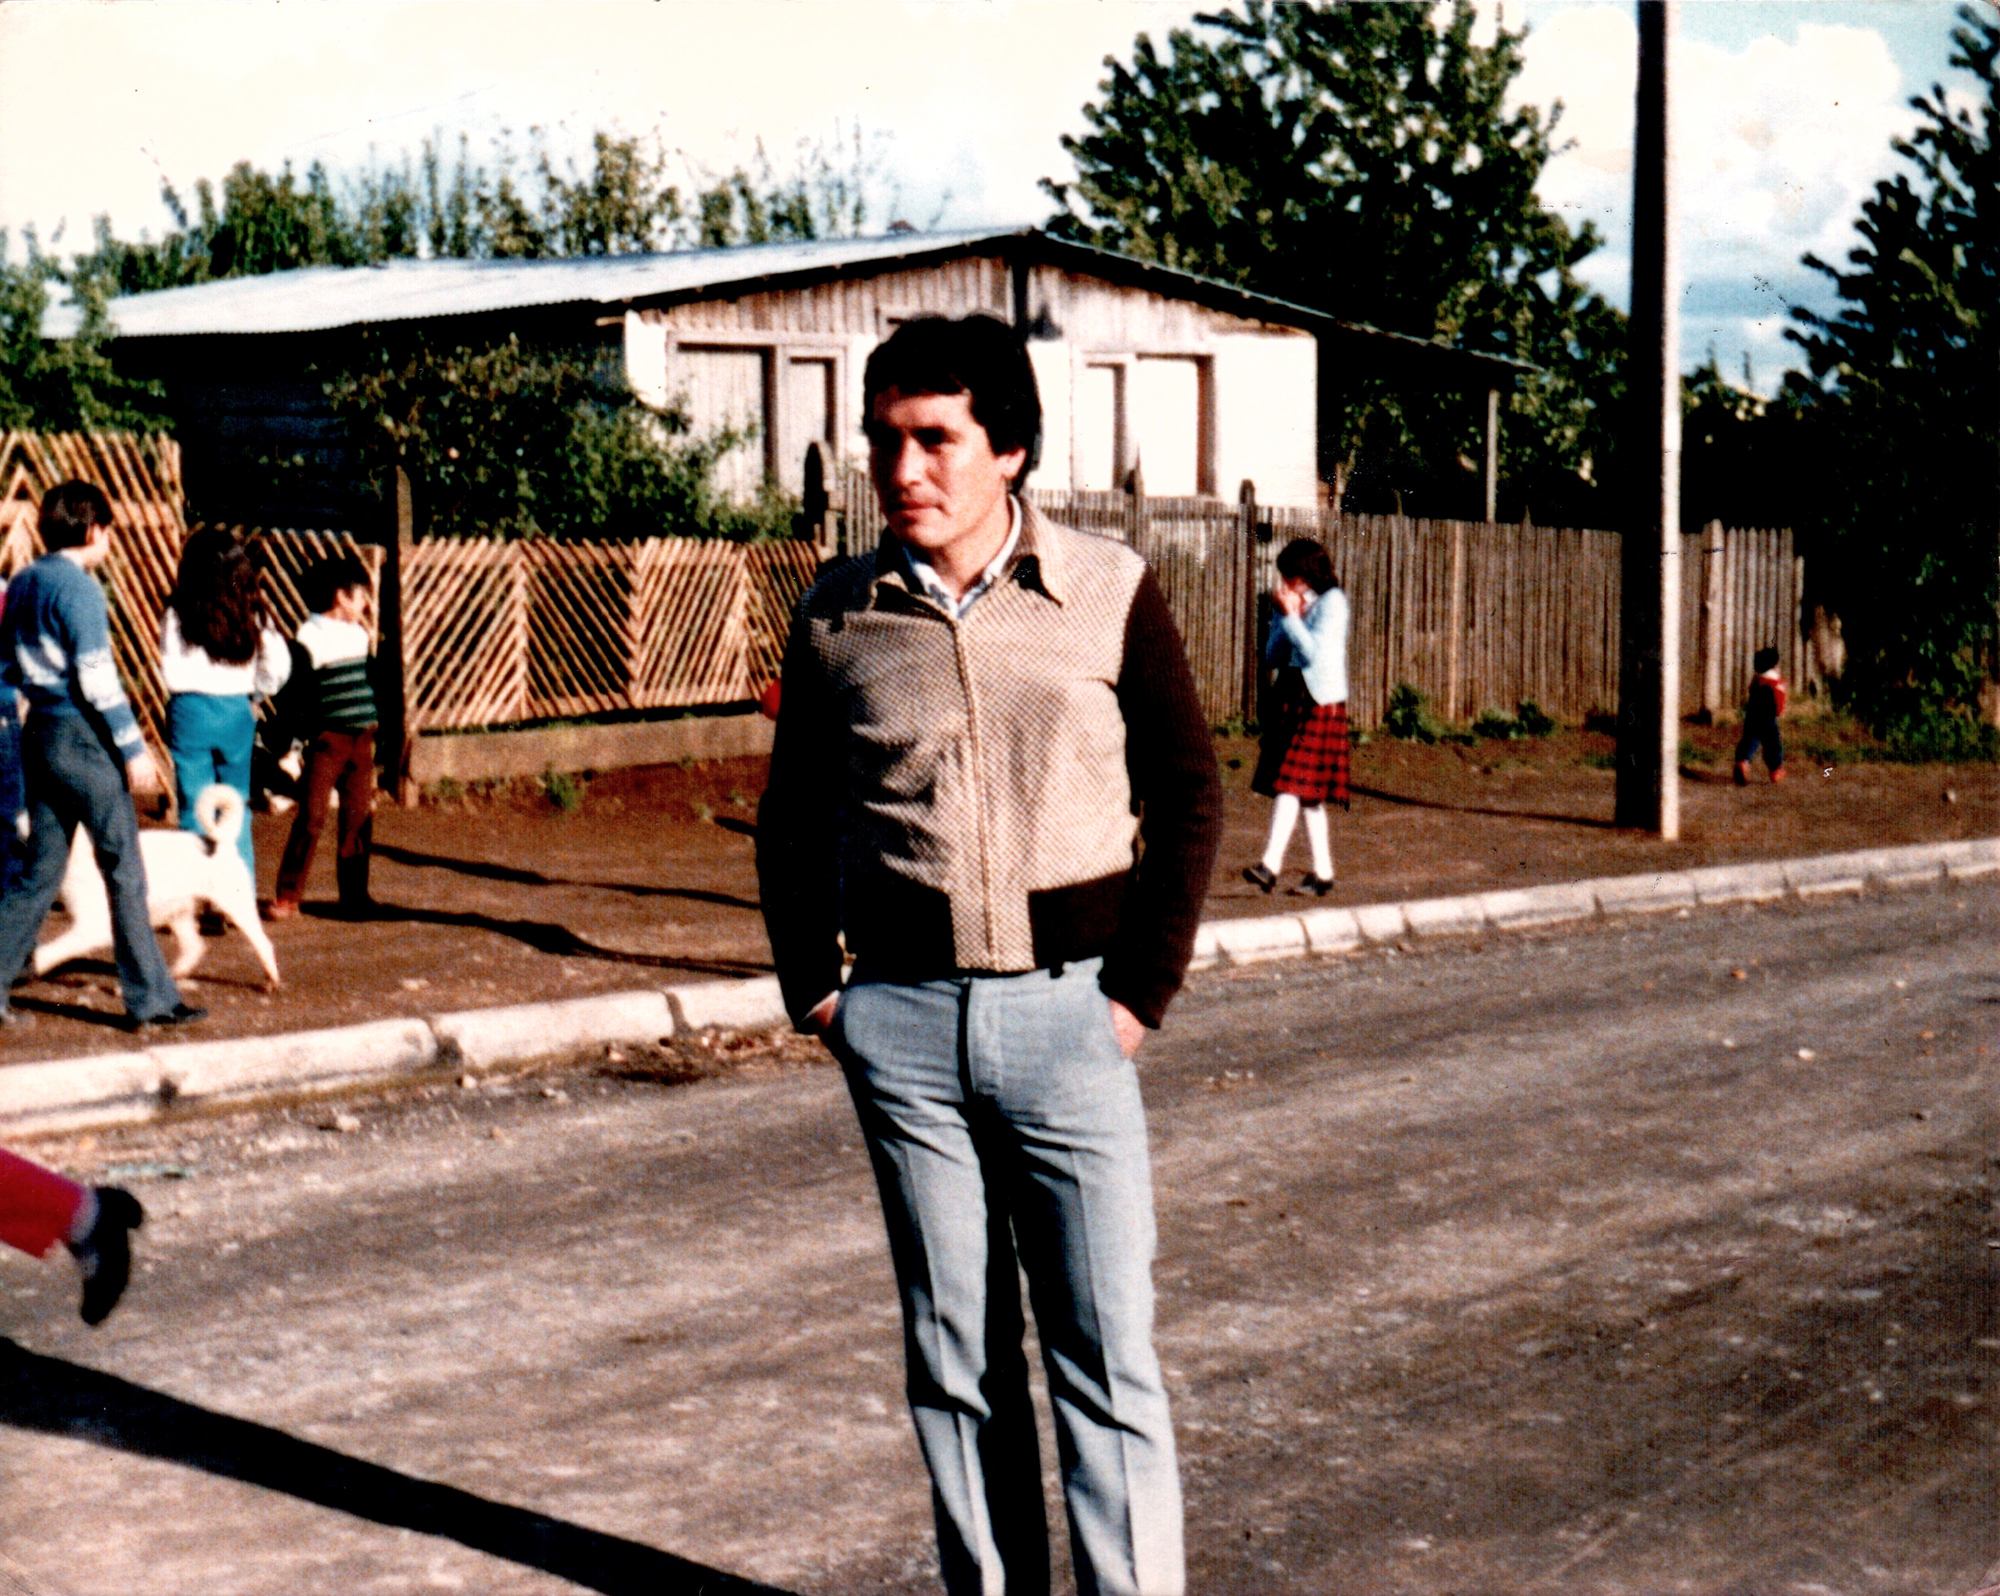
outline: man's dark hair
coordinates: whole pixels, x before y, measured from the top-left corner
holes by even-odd
[[[49,551],[84,546],[94,528],[112,526],[113,520],[111,505],[104,491],[93,483],[71,479],[51,489],[41,499],[38,518],[38,530],[44,548]]]
[[[1780,656],[1778,649],[1767,646],[1756,651],[1753,657],[1753,668],[1759,675],[1778,666]]]
[[[987,314],[973,314],[958,320],[924,316],[904,323],[870,355],[864,371],[863,416],[872,416],[875,398],[892,388],[909,395],[969,395],[971,415],[985,431],[995,455],[1025,448],[1028,458],[1014,485],[1017,489],[1037,463],[1043,415],[1033,370],[1022,339],[1005,323]]]
[[[359,559],[349,553],[327,558],[303,573],[299,581],[300,593],[310,611],[316,614],[330,610],[338,593],[355,586],[371,587],[369,575]]]
[[[1301,538],[1289,542],[1279,553],[1276,563],[1278,572],[1285,578],[1303,578],[1315,593],[1323,594],[1338,585],[1327,550],[1316,540]]]

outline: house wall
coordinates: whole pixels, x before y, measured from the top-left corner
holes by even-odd
[[[1044,404],[1044,445],[1034,485],[1055,490],[1118,486],[1137,463],[1152,493],[1233,495],[1246,477],[1265,501],[1311,504],[1316,496],[1317,341],[1303,330],[1238,317],[1165,295],[1039,264],[1028,269],[1024,286],[1031,356]],[[797,492],[806,447],[819,429],[836,454],[858,464],[865,455],[861,407],[862,375],[868,353],[903,320],[925,314],[1015,316],[1015,283],[1009,261],[994,254],[809,286],[636,312],[626,322],[627,367],[643,396],[660,405],[678,393],[695,401],[697,429],[748,422],[760,427],[760,442],[737,467],[739,489],[765,468]],[[742,371],[745,350],[761,353],[765,387],[756,402],[720,374]],[[710,396],[736,394],[727,411]],[[824,382],[832,402],[815,399]]]

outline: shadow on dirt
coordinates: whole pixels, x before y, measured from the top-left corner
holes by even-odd
[[[1351,787],[1352,796],[1369,798],[1400,806],[1509,819],[1533,820],[1606,831],[1618,829],[1613,821],[1572,814],[1557,814],[1479,806],[1400,794],[1373,787],[1355,785]]]
[[[280,1492],[375,1523],[448,1539],[483,1553],[546,1572],[607,1596],[646,1593],[730,1596],[786,1596],[777,1590],[654,1548],[367,1463],[259,1424],[210,1411],[117,1378],[28,1351],[0,1337],[0,1425],[98,1443]]]
[[[761,905],[755,900],[701,889],[650,886],[617,882],[582,882],[550,877],[534,871],[492,863],[454,858],[378,842],[371,847],[374,856],[415,868],[435,868],[490,881],[530,886],[578,887],[633,896],[674,898],[758,912]]]
[[[68,1004],[26,996],[17,992],[12,995],[9,1006],[15,1011],[77,1021],[102,1028],[122,1031],[130,1029],[130,1023],[122,1010],[110,1011],[97,1009],[82,1003]],[[96,968],[115,976],[115,967],[107,963],[95,966],[88,961],[79,961],[73,968],[87,970]]]
[[[746,976],[771,973],[773,966],[767,961],[684,957],[605,948],[586,940],[561,924],[523,920],[507,920],[476,913],[416,909],[377,902],[363,918],[368,922],[431,925],[484,931],[517,941],[537,951],[557,956],[587,958],[645,968],[709,975]],[[311,918],[350,920],[335,904],[307,904],[302,911]]]

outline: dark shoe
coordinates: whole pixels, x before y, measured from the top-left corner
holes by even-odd
[[[129,1029],[136,1030],[155,1027],[168,1028],[190,1024],[207,1017],[207,1009],[191,1006],[183,1002],[178,1002],[173,1009],[162,1014],[142,1017],[128,1016],[126,1022]]]
[[[1311,895],[1324,898],[1335,885],[1333,877],[1321,878],[1312,874],[1304,875],[1298,884],[1288,890],[1288,895],[1296,896]]]
[[[372,898],[363,898],[358,900],[342,899],[338,906],[337,917],[343,921],[356,922],[363,922],[372,920],[376,917],[378,906]]]
[[[80,1311],[84,1322],[95,1327],[113,1311],[124,1291],[130,1275],[130,1232],[144,1224],[144,1210],[137,1199],[120,1187],[96,1187],[99,1214],[84,1240],[68,1244],[82,1271],[84,1282]]]
[[[1242,875],[1245,880],[1267,894],[1273,891],[1279,878],[1260,862],[1243,870]]]

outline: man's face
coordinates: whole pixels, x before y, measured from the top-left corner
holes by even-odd
[[[867,423],[872,475],[889,530],[900,542],[934,560],[940,552],[955,548],[971,551],[989,537],[1002,538],[1009,519],[1007,489],[1027,463],[1024,448],[996,455],[985,428],[973,418],[970,394],[908,394],[891,387],[875,397]]]

